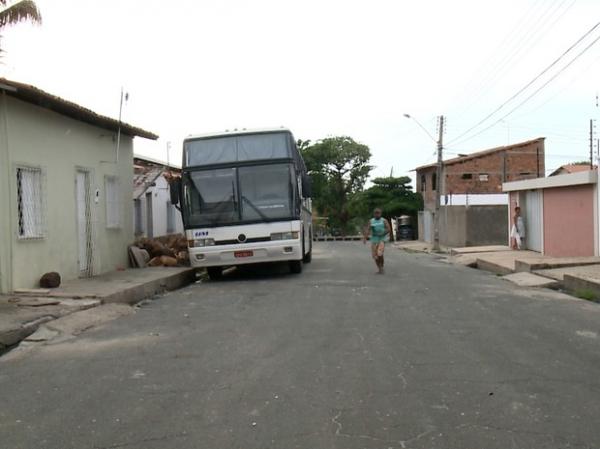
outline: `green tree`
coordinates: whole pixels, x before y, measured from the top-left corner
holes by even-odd
[[[364,221],[369,217],[373,209],[380,207],[383,211],[385,217],[396,217],[402,215],[416,216],[417,212],[423,208],[423,201],[421,195],[412,191],[411,180],[409,177],[383,177],[372,180],[373,185],[369,188],[359,193],[353,197],[350,206],[350,211],[357,217]]]
[[[23,21],[29,21],[35,23],[41,23],[42,18],[38,8],[34,1],[30,0],[20,0],[16,1],[0,0],[0,30],[10,25],[16,24]]]
[[[313,186],[313,204],[317,212],[328,217],[330,228],[338,228],[343,232],[351,231],[349,223],[351,215],[348,209],[348,204],[353,195],[362,190],[372,168],[369,164],[371,153],[369,147],[354,140],[347,136],[325,138],[313,144],[308,141],[299,141],[298,145],[305,161]]]

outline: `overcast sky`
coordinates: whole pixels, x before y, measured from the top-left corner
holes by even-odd
[[[587,157],[589,120],[600,115],[594,103],[600,84],[600,41],[530,100],[491,129],[463,142],[455,139],[517,92],[600,20],[600,0],[422,0],[418,1],[286,0],[142,1],[126,0],[37,0],[45,22],[41,26],[19,25],[3,31],[2,46],[6,52],[0,63],[0,76],[31,84],[107,115],[118,116],[120,86],[130,93],[123,120],[161,134],[158,143],[136,139],[136,152],[166,160],[166,142],[172,142],[171,158],[179,161],[181,142],[185,135],[226,129],[277,126],[288,126],[297,138],[314,140],[331,135],[348,135],[370,146],[373,154],[374,176],[408,174],[415,166],[434,161],[435,144],[405,113],[413,115],[432,134],[436,135],[436,116],[443,114],[448,118],[445,133],[448,157],[545,135],[548,169]],[[499,120],[562,68],[600,34],[600,27],[528,90],[465,138]]]

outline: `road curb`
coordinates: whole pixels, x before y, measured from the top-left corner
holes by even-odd
[[[63,293],[57,292],[54,296],[52,292],[48,297],[59,297],[63,306],[73,307],[71,311],[67,308],[57,309],[32,320],[28,318],[24,321],[15,320],[13,324],[0,330],[0,356],[10,350],[33,334],[44,324],[69,316],[88,311],[98,308],[105,304],[121,304],[130,306],[159,294],[181,288],[196,281],[196,269],[190,268],[174,273],[165,272],[165,276],[148,281],[132,282],[126,287],[106,294],[94,294],[84,295]],[[92,306],[83,306],[84,297],[96,303]],[[78,307],[81,300],[83,307]]]
[[[169,291],[176,290],[192,283],[196,280],[196,269],[190,267],[190,269],[169,275],[162,278],[146,282],[135,284],[130,287],[108,295],[96,297],[104,304],[119,303],[132,305],[150,297]]]

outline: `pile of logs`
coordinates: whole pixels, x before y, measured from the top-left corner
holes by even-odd
[[[134,246],[145,252],[144,257],[147,266],[157,267],[158,266],[190,266],[187,242],[183,234],[172,234],[155,238],[140,238],[134,244]]]

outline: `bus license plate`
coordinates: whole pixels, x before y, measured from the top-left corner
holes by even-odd
[[[234,251],[234,256],[237,258],[252,257],[253,255],[253,251],[236,251],[235,253]]]

